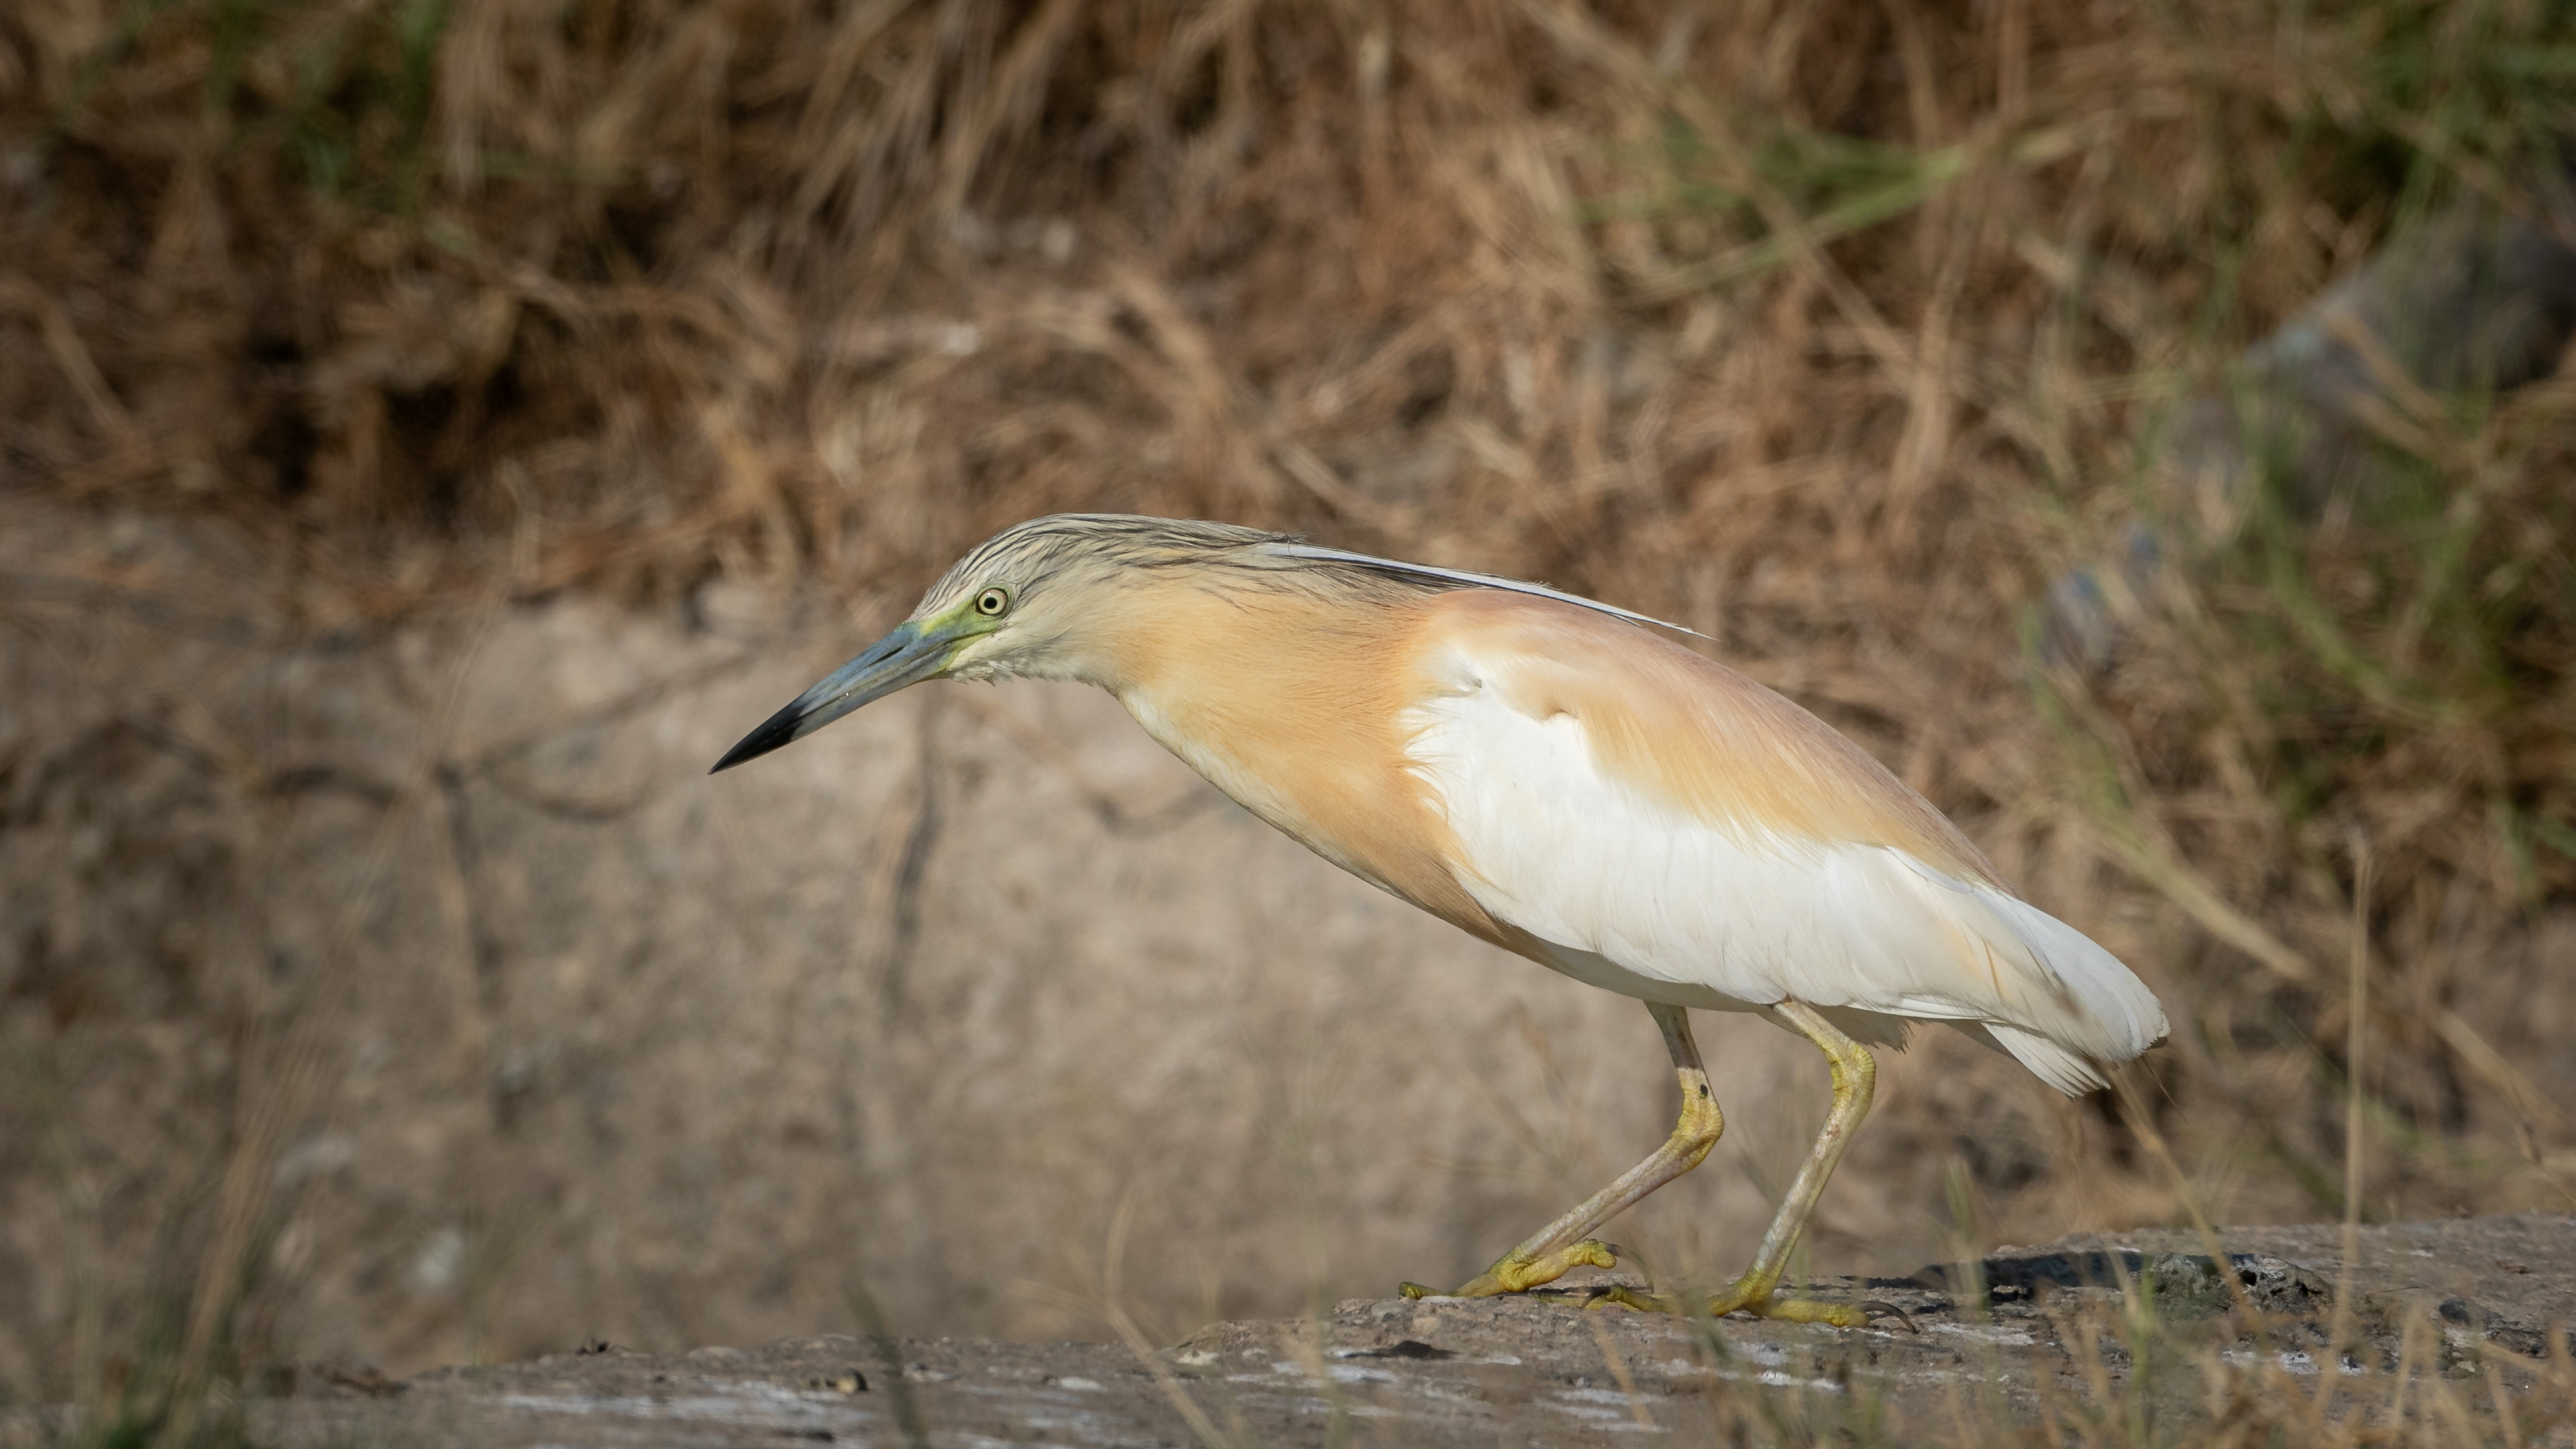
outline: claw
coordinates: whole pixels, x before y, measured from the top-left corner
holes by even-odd
[[[1860,1310],[1874,1321],[1877,1316],[1884,1315],[1892,1316],[1904,1325],[1908,1332],[1920,1335],[1921,1330],[1904,1310],[1899,1306],[1879,1300],[1867,1300],[1857,1305]]]

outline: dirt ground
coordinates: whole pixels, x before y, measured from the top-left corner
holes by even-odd
[[[1409,1446],[1725,1442],[1750,1431],[1757,1440],[1925,1443],[1969,1422],[1998,1425],[2063,1417],[2079,1402],[2139,1402],[2177,1436],[2214,1401],[2205,1379],[2242,1373],[2245,1386],[2312,1394],[2326,1364],[2357,1403],[2401,1373],[2482,1390],[2459,1400],[2478,1414],[2504,1412],[2569,1371],[2568,1323],[2576,1318],[2576,1218],[2520,1216],[2363,1228],[2348,1291],[2337,1226],[2234,1230],[2225,1235],[2229,1267],[2244,1291],[2238,1303],[2188,1234],[2154,1233],[2081,1237],[1908,1277],[1820,1281],[1817,1296],[1873,1301],[1904,1312],[1864,1331],[1579,1310],[1583,1291],[1517,1300],[1350,1300],[1308,1319],[1214,1323],[1173,1346],[823,1336],[654,1356],[600,1341],[530,1361],[440,1370],[397,1381],[343,1364],[308,1364],[272,1385],[284,1395],[250,1410],[265,1443],[768,1446],[783,1441],[958,1445],[1400,1444]],[[2143,1276],[2168,1331],[2153,1351],[2097,1343]],[[2205,1360],[2200,1379],[2153,1360],[2194,1353]],[[37,1416],[20,1415],[0,1443],[25,1442]],[[2565,1423],[2545,1443],[2576,1442]],[[1980,1278],[1985,1301],[1959,1288]]]

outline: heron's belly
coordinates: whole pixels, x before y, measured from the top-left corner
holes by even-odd
[[[1547,967],[1582,983],[1654,1004],[1709,1010],[1756,1012],[1780,999],[1776,995],[1765,1001],[1753,1001],[1704,985],[1646,976],[1626,968],[1599,953],[1531,937],[1523,954]]]

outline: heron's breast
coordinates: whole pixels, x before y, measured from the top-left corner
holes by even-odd
[[[1403,713],[1422,692],[1400,619],[1369,618],[1294,599],[1265,601],[1255,617],[1224,611],[1136,655],[1115,694],[1152,737],[1256,816],[1353,874],[1487,940],[1501,940],[1499,929],[1455,877],[1455,846],[1442,811],[1407,756]]]

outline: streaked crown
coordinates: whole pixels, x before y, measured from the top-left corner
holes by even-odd
[[[912,617],[922,620],[948,613],[989,587],[1006,589],[1013,602],[1113,585],[1120,574],[1180,576],[1209,587],[1323,594],[1349,601],[1383,603],[1461,587],[1493,588],[1558,600],[1637,622],[1692,632],[1646,616],[1520,580],[1387,559],[1311,544],[1291,535],[1214,522],[1114,514],[1058,514],[1030,520],[993,536],[959,560],[925,595]]]

